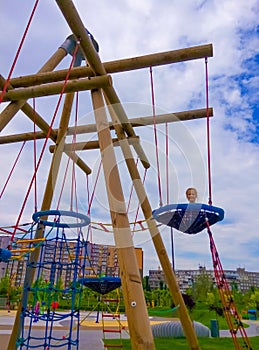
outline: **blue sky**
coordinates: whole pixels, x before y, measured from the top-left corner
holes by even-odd
[[[225,220],[212,228],[223,266],[228,270],[243,266],[249,271],[257,271],[259,238],[257,230],[259,206],[258,196],[259,192],[258,171],[259,160],[258,133],[258,67],[259,63],[258,44],[258,0],[182,1],[171,0],[153,1],[116,0],[111,2],[103,0],[76,0],[75,4],[85,25],[93,34],[99,43],[101,61],[107,61],[213,43],[214,57],[209,59],[209,101],[214,110],[214,116],[211,121],[211,145],[213,204],[225,209]],[[183,202],[185,189],[192,184],[198,188],[200,202],[208,203],[206,139],[206,121],[202,120],[169,125],[170,153],[169,157],[170,171],[170,202]],[[153,73],[157,114],[205,107],[205,72],[204,59],[154,68]],[[63,42],[71,32],[54,0],[40,1],[14,71],[13,76],[17,76],[35,73]],[[1,31],[0,72],[6,78],[35,2],[29,0],[18,6],[16,1],[2,1],[0,20]],[[149,69],[132,72],[113,74],[113,84],[130,118],[152,113]],[[0,200],[0,222],[4,225],[15,223],[33,171],[33,144],[27,144],[4,195]],[[211,260],[207,235],[203,232],[195,236],[189,236],[175,231],[175,262],[178,269],[197,268],[200,263],[211,269]],[[145,185],[153,209],[159,207],[159,200],[153,129],[148,127],[136,129],[152,165],[148,173]],[[109,214],[104,194],[103,179],[99,178],[92,213],[94,221],[109,222]],[[135,244],[144,248],[145,260],[145,270],[157,268],[159,263],[147,232],[134,234]],[[0,152],[1,164],[5,164],[0,173],[0,184],[4,184],[21,145],[1,145]],[[34,130],[30,121],[20,112],[0,134],[5,135]],[[79,120],[81,124],[94,122],[89,92],[80,93]],[[166,196],[165,165],[165,126],[158,126],[163,202]],[[57,97],[36,99],[36,109],[49,123],[57,102]],[[47,150],[38,177],[38,207],[41,201],[49,165],[50,155]],[[93,188],[100,159],[98,151],[89,152],[81,156],[94,171],[89,184]],[[130,191],[130,180],[125,170],[120,152],[116,149],[126,201]],[[84,176],[78,173],[80,211],[87,211],[87,199]],[[112,235],[97,231],[92,235],[95,242],[105,243],[112,242]],[[29,221],[34,208],[33,193],[25,209],[22,221]],[[170,230],[163,226],[161,233],[170,255]],[[130,212],[130,220],[135,219],[137,199],[133,196]],[[68,208],[70,188],[67,183],[67,199],[62,201],[63,209]],[[69,67],[71,57],[67,56],[58,68]],[[87,138],[97,139],[94,133]],[[39,155],[42,142],[38,142]],[[0,111],[7,105],[1,104]],[[63,176],[61,172],[59,185]]]

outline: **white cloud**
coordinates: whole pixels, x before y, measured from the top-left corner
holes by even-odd
[[[225,209],[225,222],[212,228],[223,265],[227,269],[242,266],[255,271],[258,257],[243,249],[257,240],[256,228],[258,212],[257,193],[259,193],[258,176],[259,151],[258,144],[252,142],[256,132],[256,122],[253,118],[253,112],[258,101],[257,87],[258,83],[258,67],[255,62],[258,43],[256,28],[258,21],[258,0],[222,1],[144,1],[120,0],[109,2],[102,0],[76,0],[75,4],[85,24],[99,42],[101,59],[105,61],[171,50],[213,42],[214,57],[209,58],[209,103],[214,109],[214,116],[211,120],[212,175],[213,203]],[[170,196],[171,200],[184,201],[184,189],[190,184],[198,186],[201,200],[207,202],[206,133],[206,120],[185,122],[184,126],[170,125]],[[205,107],[205,69],[203,60],[153,68],[157,111],[170,112]],[[35,73],[54,52],[71,32],[55,2],[50,0],[40,3],[14,71],[14,76]],[[29,0],[18,9],[11,0],[2,10],[0,21],[2,48],[0,54],[0,73],[7,76],[34,2]],[[151,92],[149,70],[138,71],[113,75],[114,86],[123,103],[136,103],[138,107],[131,110],[134,117],[146,112],[151,114]],[[5,224],[11,220],[15,221],[32,173],[32,143],[21,160],[5,195],[1,200],[1,221]],[[209,246],[205,232],[193,237],[175,233],[176,268],[197,268],[198,264],[211,265]],[[136,133],[140,135],[153,167],[147,177],[146,187],[153,207],[158,207],[158,198],[154,140],[151,128],[137,128]],[[21,145],[0,147],[1,164],[6,164],[0,175],[2,185],[5,180]],[[93,205],[93,215],[101,221],[108,222],[107,202],[101,199],[105,188],[98,182],[97,197]],[[142,242],[145,250],[145,270],[158,267],[158,261],[147,235],[136,238],[136,242]],[[37,99],[37,111],[50,123],[58,97]],[[1,134],[24,132],[32,129],[22,112],[18,114]],[[80,94],[79,117],[92,123],[94,117],[87,114],[92,109],[88,93]],[[98,160],[97,153],[88,151],[81,155],[85,162],[94,168],[90,186],[94,185]],[[164,126],[159,130],[160,154],[162,166],[163,192],[165,197]],[[43,191],[48,169],[48,150],[43,169],[39,175],[39,192]],[[170,237],[168,229],[163,229],[162,234],[170,255]],[[82,193],[86,193],[84,178],[78,174]],[[68,67],[71,57],[67,56],[59,67]],[[30,217],[29,212],[34,209],[32,204],[26,210],[26,218]],[[80,196],[83,208],[87,205],[84,196]],[[94,236],[99,242],[101,234],[97,232]],[[123,179],[124,187],[127,179],[126,175]],[[125,191],[129,196],[129,187]],[[133,210],[130,216],[136,216]]]

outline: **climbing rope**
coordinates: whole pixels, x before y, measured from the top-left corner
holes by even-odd
[[[0,195],[0,200],[1,198],[4,193],[9,181],[16,166],[21,154],[26,142],[27,141],[24,141],[16,158],[10,172],[4,185]]]
[[[71,62],[71,63],[66,76],[62,90],[59,97],[57,105],[48,130],[38,161],[36,165],[36,168],[32,177],[31,181],[21,208],[11,239],[13,241],[14,237],[22,215],[26,204],[33,184],[42,159],[47,145],[48,140],[50,136],[54,122],[56,118],[62,99],[69,77],[74,62],[76,57],[76,54],[78,50],[80,42],[78,40],[76,46]]]
[[[37,153],[36,136],[36,102],[34,97],[33,99],[33,129],[34,137],[33,141],[34,149],[34,172],[35,172],[37,163],[37,159],[36,155]],[[37,177],[35,173],[34,189],[34,200],[35,212],[37,212]]]
[[[129,210],[132,197],[134,186],[134,185],[132,182],[129,198],[127,208],[127,215],[129,211]],[[139,159],[138,157],[135,163],[135,165],[137,168]]]
[[[212,190],[211,171],[211,159],[210,152],[211,154],[210,140],[210,126],[209,107],[209,86],[208,82],[209,78],[208,77],[208,60],[206,56],[205,61],[205,69],[206,89],[206,111],[207,131],[207,156],[208,176],[208,194],[209,192],[208,200],[208,204],[211,205],[212,205]]]
[[[89,199],[88,206],[88,215],[90,215],[90,212],[93,201],[96,188],[97,184],[100,174],[101,169],[102,161],[100,161],[98,169],[97,174],[94,185],[93,190],[91,196],[90,196],[88,191],[88,195]],[[88,180],[88,177],[87,178]]]
[[[72,212],[73,208],[73,202],[74,196],[75,194],[76,210],[77,212],[78,210],[77,194],[76,187],[76,179],[75,166],[75,162],[73,162],[72,166],[72,170],[71,189],[71,194],[70,209]],[[78,112],[79,96],[77,91],[76,96],[76,102],[74,127],[74,131],[72,141],[72,153],[75,154],[76,135],[76,131],[78,120]]]
[[[134,234],[134,232],[137,232],[135,228],[136,226],[136,224],[140,224],[141,221],[136,220],[138,219],[138,216],[140,208],[140,203],[138,203],[138,204],[135,217],[134,224],[132,231],[132,234]],[[144,185],[146,179],[147,169],[145,169],[144,174],[143,180],[142,183]],[[143,225],[142,227],[142,232],[143,230]]]
[[[162,206],[163,205],[162,200],[162,190],[161,183],[160,168],[159,161],[158,142],[157,133],[156,122],[156,118],[155,101],[154,84],[153,79],[153,75],[152,66],[150,66],[150,75],[151,87],[152,107],[153,115],[154,131],[154,135],[156,151],[156,155],[157,171],[158,188],[159,194],[160,206]]]
[[[7,78],[4,85],[0,98],[0,103],[1,103],[7,90],[9,83],[10,79],[16,64],[21,50],[26,37],[30,26],[34,15],[39,2],[39,0],[36,0],[36,1],[31,14],[27,25],[23,35],[13,62]]]
[[[166,160],[166,203],[169,204],[169,199],[170,201],[169,194],[169,141],[168,128],[168,124],[167,122],[165,126],[166,130],[166,142],[165,146]]]

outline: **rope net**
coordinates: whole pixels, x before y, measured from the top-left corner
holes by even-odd
[[[88,242],[83,239],[81,227],[89,224],[89,218],[85,216],[83,222],[82,214],[78,214],[80,220],[76,225],[77,213],[71,212],[71,217],[67,211],[66,214],[70,222],[73,220],[72,227],[60,220],[58,214],[50,227],[50,221],[41,220],[41,216],[45,216],[43,212],[39,212],[38,218],[38,222],[34,222],[27,234],[12,244],[12,264],[21,259],[26,260],[26,273],[33,270],[35,276],[34,281],[31,285],[24,284],[23,289],[21,320],[21,331],[16,340],[17,349],[29,349],[36,348],[49,349],[62,347],[68,349],[78,349],[79,343],[80,307],[81,302],[83,286],[78,282],[79,278],[84,278],[89,271],[90,265],[88,255]],[[66,321],[67,327],[67,334],[57,331],[55,326],[61,321]],[[59,306],[60,301],[66,299],[70,308],[66,311],[60,311]],[[39,258],[36,262],[29,259],[29,255],[37,249],[39,250]],[[35,238],[35,234],[39,227],[44,230],[44,237],[39,239]]]

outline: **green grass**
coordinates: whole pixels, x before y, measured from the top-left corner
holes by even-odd
[[[232,338],[199,338],[199,343],[202,350],[234,350],[235,348]],[[188,350],[190,349],[185,338],[155,338],[155,342],[156,350],[166,350],[171,349],[184,350]],[[252,348],[255,350],[259,348],[259,337],[251,337],[250,341]],[[130,340],[126,339],[123,339],[123,350],[131,350]],[[112,344],[116,344],[114,339],[109,342]],[[243,345],[241,340],[240,346]],[[108,342],[108,340],[105,341]]]
[[[225,318],[217,315],[215,311],[210,311],[207,309],[194,309],[190,314],[191,319],[201,323],[206,326],[210,328],[210,321],[213,319],[218,319],[219,329],[228,329],[228,325]]]
[[[206,308],[196,308],[191,312],[189,314],[192,320],[196,321],[201,323],[209,328],[210,328],[210,321],[213,319],[217,319],[219,324],[219,329],[224,330],[228,329],[228,325],[225,318],[217,315],[215,311],[211,311]],[[177,313],[177,312],[168,311],[168,307],[167,309],[160,308],[160,309],[156,308],[158,309],[149,309],[148,312],[149,316],[156,317],[164,317],[168,318],[179,317]],[[245,320],[243,320],[245,329],[248,326],[245,324]]]

